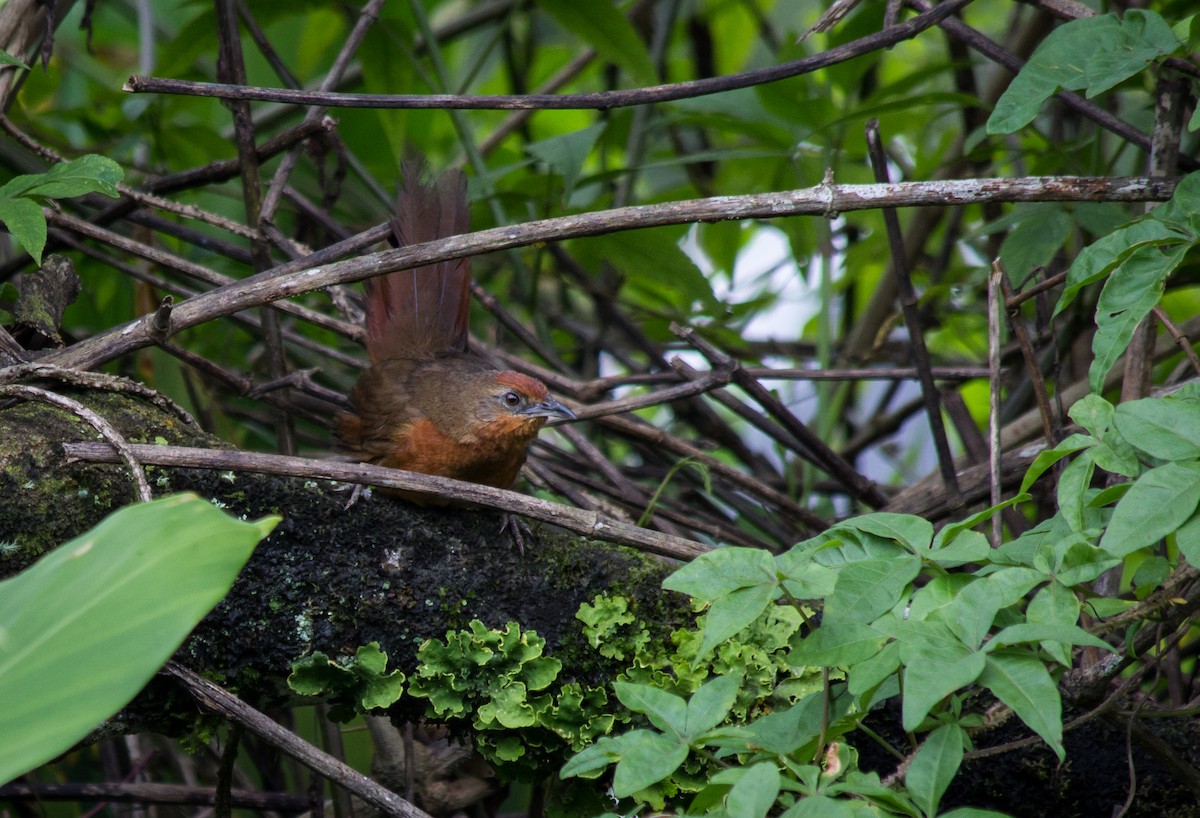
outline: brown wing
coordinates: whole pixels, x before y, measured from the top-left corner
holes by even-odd
[[[467,346],[470,287],[470,260],[466,258],[391,273],[367,282],[367,347],[371,360],[376,363],[392,358],[427,358],[448,350],[465,351]],[[392,222],[393,230],[401,247],[417,244],[467,232],[468,218],[465,178],[459,171],[448,171],[430,185],[423,181],[421,162],[411,161],[405,164],[405,178]]]

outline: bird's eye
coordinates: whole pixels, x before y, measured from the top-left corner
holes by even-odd
[[[508,391],[503,394],[501,399],[506,407],[515,409],[522,404],[522,400],[519,394],[514,391]]]

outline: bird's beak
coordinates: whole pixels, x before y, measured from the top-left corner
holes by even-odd
[[[572,420],[576,419],[576,415],[566,406],[553,398],[549,398],[519,410],[516,414],[534,417],[540,417]]]

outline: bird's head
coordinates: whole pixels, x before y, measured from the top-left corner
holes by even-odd
[[[503,371],[495,375],[488,391],[488,396],[493,402],[490,413],[495,421],[507,420],[525,428],[540,429],[548,419],[556,418],[570,420],[576,417],[570,409],[551,396],[543,383],[535,378],[513,371]]]

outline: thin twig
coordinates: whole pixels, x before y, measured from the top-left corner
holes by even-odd
[[[184,94],[247,101],[262,101],[335,107],[462,109],[608,109],[685,99],[760,85],[816,71],[902,42],[937,24],[967,4],[971,0],[947,0],[909,21],[814,55],[779,65],[732,75],[629,90],[564,95],[394,95],[352,94],[252,87],[248,86],[163,79],[136,75],[129,77],[124,87],[126,92]]]
[[[545,242],[669,224],[765,218],[804,214],[826,216],[832,212],[927,204],[966,204],[987,201],[1160,201],[1169,198],[1175,187],[1174,180],[1106,178],[1037,177],[1022,179],[998,179],[876,185],[823,186],[788,192],[718,197],[682,202],[640,206],[535,221],[521,225],[494,228],[329,263],[313,270],[306,267],[331,256],[323,251],[225,286],[178,305],[172,318],[177,332],[223,315],[334,285],[358,281],[385,273],[478,254]],[[61,365],[90,368],[153,343],[145,317],[96,335],[69,348],[48,353],[44,359]],[[336,247],[340,254],[349,241]]]
[[[1000,361],[1001,353],[1003,272],[998,259],[992,265],[987,283],[989,383],[989,468],[990,504],[994,506],[1000,504],[1002,494],[1001,473],[1001,445],[1000,422],[1001,400],[1001,376]],[[1002,520],[997,514],[992,516],[992,546],[997,549],[1002,543]]]
[[[96,782],[86,783],[35,783],[13,782],[0,786],[0,800],[69,801],[103,801],[117,803],[168,804],[184,806],[213,806],[216,794],[213,788],[196,787],[177,784],[133,782],[123,783]],[[231,806],[240,808],[293,813],[303,811],[308,805],[307,797],[281,793],[233,789],[229,794]]]
[[[296,758],[310,768],[318,771],[387,814],[399,818],[431,818],[428,814],[335,758],[323,752],[279,725],[232,694],[190,670],[174,662],[168,662],[162,671],[179,681],[202,706],[242,726],[272,746]]]
[[[706,341],[693,329],[672,325],[672,331],[697,349],[718,369],[729,368],[734,381],[812,453],[814,464],[828,472],[843,484],[856,497],[866,503],[877,508],[887,504],[888,499],[875,484],[854,469],[818,437],[761,384],[741,370],[738,362]]]
[[[1155,306],[1152,310],[1152,314],[1164,327],[1173,340],[1178,344],[1182,352],[1187,358],[1195,372],[1200,376],[1200,359],[1190,341],[1160,306]]]
[[[152,499],[152,493],[143,471],[127,440],[116,428],[96,412],[79,402],[65,396],[39,388],[20,384],[0,384],[0,397],[12,397],[51,404],[72,413],[91,426],[111,445],[113,452],[113,462],[125,462],[136,484],[138,500],[146,502]]]
[[[1026,375],[1029,379],[1043,423],[1043,434],[1049,446],[1053,447],[1058,441],[1059,419],[1050,401],[1049,393],[1028,331],[1019,312],[1009,313],[1008,324],[1018,344],[1025,362]],[[1001,288],[1002,301],[996,304],[997,309],[1013,299],[1013,291],[997,257],[993,262],[993,270],[998,272],[996,278]],[[994,280],[989,277],[989,285]]]
[[[951,451],[945,429],[938,390],[932,375],[931,366],[918,311],[918,297],[911,278],[898,217],[894,208],[883,208],[882,212],[891,254],[891,269],[895,277],[900,304],[907,328],[913,364],[918,371],[926,413],[938,460],[939,469],[946,488],[946,497],[951,510],[961,508],[962,504]],[[880,138],[877,120],[873,119],[866,124],[868,151],[876,181],[885,184],[890,182],[887,161]]]
[[[394,488],[426,496],[451,499],[541,520],[574,532],[609,542],[633,546],[648,552],[683,560],[691,559],[711,549],[701,543],[612,520],[594,512],[586,512],[513,492],[437,476],[420,474],[365,464],[349,464],[257,453],[172,446],[153,446],[134,444],[131,449],[141,461],[149,465],[255,472]],[[63,448],[69,458],[97,462],[113,462],[117,454],[104,444],[66,443]]]

